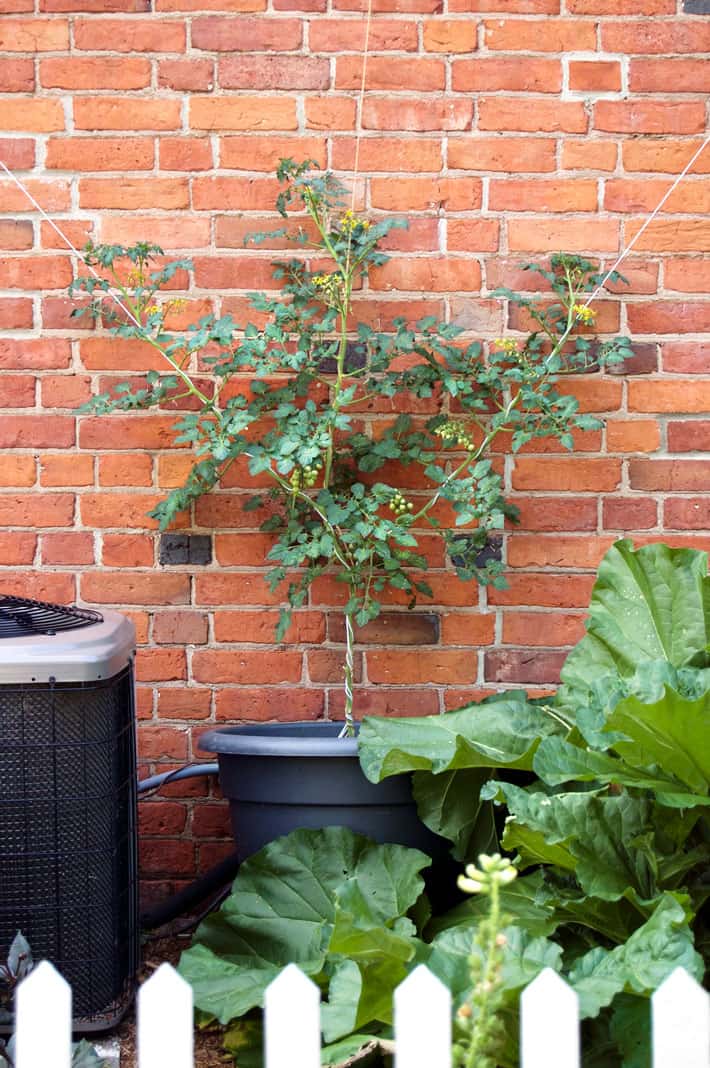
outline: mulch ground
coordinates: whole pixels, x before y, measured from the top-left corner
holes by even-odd
[[[183,951],[189,947],[191,939],[190,934],[152,939],[144,944],[142,953],[143,959],[139,977],[140,982],[145,981],[162,963],[167,962],[176,966]],[[226,1065],[233,1064],[232,1058],[223,1052],[220,1031],[205,1031],[195,1030],[194,1058],[195,1068],[222,1068]],[[132,1008],[117,1029],[107,1036],[119,1039],[121,1053],[120,1068],[137,1068],[135,1008]]]

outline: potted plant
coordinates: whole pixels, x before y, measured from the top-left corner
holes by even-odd
[[[144,340],[164,357],[167,374],[150,372],[139,389],[129,383],[95,399],[83,410],[99,413],[158,407],[179,396],[192,402],[175,427],[176,441],[191,446],[195,462],[184,485],[170,493],[154,512],[162,528],[220,482],[233,462],[246,459],[250,475],[268,480],[269,489],[246,498],[245,508],[262,511],[261,529],[272,533],[270,585],[285,588],[276,641],[283,640],[294,610],[305,604],[314,579],[330,574],[345,588],[344,722],[230,728],[202,737],[202,747],[219,752],[222,786],[235,805],[251,804],[240,847],[246,853],[293,826],[342,822],[380,838],[422,844],[391,824],[398,801],[411,808],[411,799],[368,784],[359,773],[353,700],[353,648],[356,629],[378,616],[383,591],[396,591],[412,605],[430,595],[421,535],[434,530],[444,541],[454,568],[463,580],[504,585],[500,556],[486,549],[516,510],[505,500],[502,476],[491,456],[494,441],[507,433],[514,453],[533,438],[554,436],[571,449],[574,430],[599,426],[593,417],[578,414],[576,400],[555,390],[555,378],[629,355],[626,339],[594,346],[585,332],[595,316],[582,300],[601,281],[594,265],[576,257],[554,256],[549,268],[536,268],[549,282],[553,302],[539,304],[503,290],[500,294],[520,307],[532,326],[528,337],[497,339],[486,354],[479,343],[465,341],[459,328],[431,317],[412,327],[400,318],[384,331],[357,321],[358,294],[370,271],[389,259],[381,247],[391,229],[407,225],[400,219],[368,220],[346,206],[345,191],[332,175],[312,173],[309,164],[285,160],[276,172],[283,188],[276,203],[284,228],[253,239],[278,236],[293,242],[294,255],[273,264],[280,291],[250,298],[262,324],[238,327],[230,316],[206,317],[185,332],[170,331],[165,321],[177,302],[161,291],[189,261],[155,264],[162,251],[153,245],[87,247],[86,261],[95,271],[72,286],[91,298],[75,314],[89,313],[119,336]],[[406,468],[419,468],[422,488],[407,493],[397,479]],[[436,413],[421,419],[407,414],[419,399],[434,400]],[[307,761],[286,774],[285,752]],[[277,795],[297,811],[277,816]],[[326,808],[321,814],[311,804],[322,789]],[[359,817],[369,803],[375,804],[373,821]],[[315,786],[316,767],[324,768],[322,786]],[[265,767],[278,754],[275,778]],[[213,387],[204,387],[205,369],[211,372]],[[369,421],[368,410],[390,413]]]

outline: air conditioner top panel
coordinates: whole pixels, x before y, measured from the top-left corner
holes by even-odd
[[[131,621],[119,613],[111,611],[102,611],[103,621],[71,630],[60,631],[55,634],[36,634],[0,639],[0,686],[48,682],[79,683],[111,678],[125,668],[135,654],[135,629]]]

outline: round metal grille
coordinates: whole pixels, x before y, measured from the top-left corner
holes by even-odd
[[[0,639],[24,637],[32,635],[52,635],[62,631],[67,631],[94,625],[103,621],[103,616],[95,611],[59,605],[18,597],[6,595],[0,597]]]

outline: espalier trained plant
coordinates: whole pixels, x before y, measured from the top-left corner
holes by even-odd
[[[274,264],[279,293],[252,295],[252,305],[267,324],[238,327],[230,316],[206,317],[182,334],[167,329],[166,319],[177,303],[159,292],[180,269],[190,270],[189,260],[152,267],[161,250],[151,244],[88,246],[84,260],[104,277],[80,277],[71,289],[88,292],[91,301],[74,312],[103,320],[117,336],[144,340],[163,355],[169,374],[148,373],[146,387],[125,384],[85,406],[96,414],[155,407],[186,397],[197,403],[177,423],[175,442],[192,446],[195,463],[184,486],[171,492],[154,512],[162,527],[220,482],[233,462],[245,456],[252,476],[269,476],[270,490],[248,499],[244,507],[269,511],[260,529],[273,532],[271,586],[288,583],[276,637],[282,640],[294,609],[305,605],[312,582],[327,570],[347,587],[345,686],[346,733],[353,734],[352,691],[353,623],[363,625],[378,615],[384,591],[402,592],[413,606],[419,595],[431,596],[420,538],[429,527],[439,529],[461,579],[503,585],[501,561],[480,552],[515,510],[505,502],[503,480],[489,457],[496,437],[509,431],[514,453],[533,438],[553,436],[572,449],[574,430],[599,426],[593,417],[578,414],[576,400],[555,390],[555,377],[628,356],[626,339],[593,347],[589,337],[572,337],[595,317],[582,298],[601,281],[594,265],[576,257],[555,256],[549,269],[530,267],[545,276],[553,292],[553,303],[535,303],[503,289],[499,294],[526,311],[533,326],[528,337],[498,339],[485,355],[481,344],[462,341],[460,328],[430,316],[412,328],[401,318],[385,331],[357,322],[357,291],[366,284],[369,270],[388,261],[380,246],[390,229],[407,225],[399,219],[371,221],[345,209],[344,190],[331,174],[310,174],[310,164],[286,160],[276,172],[284,187],[276,206],[290,226],[255,240],[277,235],[292,239],[300,254]],[[397,482],[398,471],[413,464],[423,472],[422,488],[406,494]],[[436,398],[437,412],[426,420],[405,414],[411,398]],[[367,423],[362,414],[383,401],[400,415]],[[440,527],[442,516],[452,514],[465,536]],[[204,386],[205,366],[214,375],[214,388]]]

